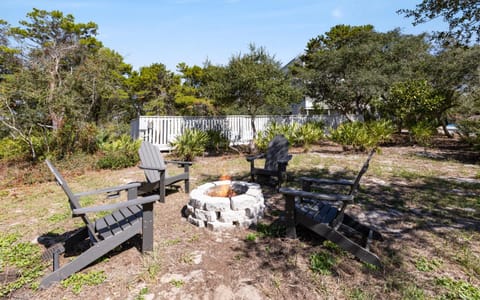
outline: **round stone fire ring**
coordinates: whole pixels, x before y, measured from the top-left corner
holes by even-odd
[[[257,224],[258,220],[263,217],[265,205],[263,195],[259,184],[240,181],[223,180],[204,184],[191,191],[189,203],[187,204],[186,211],[187,218],[190,223],[200,227],[206,227],[212,230],[219,230],[240,227],[247,228],[253,224]],[[220,191],[227,189],[226,193]]]

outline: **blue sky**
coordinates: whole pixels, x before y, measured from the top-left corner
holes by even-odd
[[[78,23],[92,21],[99,25],[99,33],[97,37],[106,46],[118,52],[123,56],[126,63],[133,65],[135,69],[155,63],[164,63],[170,71],[176,71],[176,65],[180,62],[201,66],[206,59],[217,65],[226,65],[232,55],[248,52],[248,44],[253,43],[264,48],[278,60],[284,64],[303,51],[309,39],[326,32],[332,27],[338,24],[359,25],[372,24],[378,32],[385,32],[399,27],[403,33],[417,34],[447,28],[440,20],[415,27],[411,25],[411,20],[395,13],[400,8],[414,8],[421,0],[238,0],[84,0],[0,0],[0,17],[16,27],[19,20],[26,20],[26,14],[36,8],[49,11],[56,10],[72,14]]]

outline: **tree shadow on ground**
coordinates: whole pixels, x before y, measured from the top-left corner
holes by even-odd
[[[312,253],[323,251],[329,252],[340,261],[332,270],[332,275],[361,272],[370,277],[384,280],[394,275],[396,280],[415,285],[415,276],[409,276],[409,265],[419,257],[410,247],[431,251],[436,255],[444,255],[446,260],[456,265],[458,258],[449,257],[447,253],[437,253],[435,249],[448,244],[451,249],[464,249],[469,242],[458,238],[464,234],[479,234],[480,227],[480,183],[451,179],[440,178],[433,176],[417,176],[413,178],[400,178],[387,183],[380,183],[367,175],[362,180],[362,185],[353,205],[346,212],[363,224],[368,224],[383,235],[385,241],[373,243],[373,252],[378,255],[384,264],[384,270],[373,269],[361,263],[351,255],[341,250],[329,247],[324,244],[324,239],[304,228],[297,226],[298,240],[285,239],[284,231],[275,229],[276,235],[261,234],[263,237],[254,242],[246,240],[242,248],[233,250],[242,252],[245,257],[255,256],[261,259],[263,268],[269,269],[274,273],[279,272],[297,278],[299,282],[310,279],[304,274],[310,274],[308,263]],[[263,222],[274,228],[283,227],[284,202],[283,197],[274,191],[264,192],[267,209]],[[340,171],[332,174],[323,168],[322,170],[300,170],[291,172],[292,178],[303,176],[329,178],[354,178],[356,174],[350,171]],[[298,181],[293,180],[288,184],[295,188],[300,188]],[[474,273],[479,270],[467,263]],[[304,264],[297,264],[301,256]],[[436,236],[432,241],[430,235]]]

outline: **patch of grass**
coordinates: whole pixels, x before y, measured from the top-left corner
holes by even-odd
[[[448,277],[441,277],[436,279],[436,284],[443,287],[447,289],[447,293],[442,295],[440,299],[480,299],[480,288],[462,280],[455,280]]]
[[[471,270],[474,274],[472,275],[479,276],[480,274],[480,257],[475,254],[472,250],[470,246],[468,244],[466,245],[462,245],[459,251],[456,252],[455,257],[454,257],[456,261],[468,271]]]
[[[258,237],[256,233],[248,233],[246,236],[245,240],[249,242],[255,242],[257,238]]]
[[[177,288],[181,288],[185,283],[183,280],[179,279],[172,279],[170,282],[171,285]]]
[[[198,234],[193,234],[192,237],[190,237],[187,241],[191,243],[195,243],[195,242],[199,241],[200,238]]]
[[[342,254],[344,251],[336,244],[328,240],[326,240],[323,242],[323,246],[327,249],[336,254]]]
[[[257,232],[261,233],[260,234],[260,237],[281,237],[285,235],[285,230],[287,229],[283,226],[276,224],[266,224],[259,222],[257,225]]]
[[[148,287],[143,287],[139,292],[139,296],[138,294],[136,298],[135,296],[135,300],[143,300],[146,298],[143,296],[149,293]]]
[[[81,291],[84,285],[92,286],[99,285],[105,281],[107,277],[104,273],[104,271],[92,271],[87,273],[76,273],[61,282],[61,285],[65,288],[71,288],[72,292],[78,295]]]
[[[151,281],[155,280],[157,276],[160,272],[162,264],[161,261],[161,255],[160,255],[155,251],[150,255],[144,255],[143,262],[143,273],[140,277],[145,281]]]
[[[424,290],[423,290],[414,284],[408,284],[400,291],[402,296],[402,299],[407,300],[421,300],[426,299],[426,296]]]
[[[66,213],[57,213],[52,215],[46,220],[51,223],[57,223],[66,220],[70,218],[70,214]]]
[[[428,259],[424,257],[421,257],[417,259],[415,263],[415,267],[420,271],[425,272],[430,272],[435,270],[442,266],[443,262],[441,260],[433,258],[432,259]]]
[[[45,265],[41,260],[41,250],[38,245],[27,242],[20,242],[18,234],[8,234],[0,233],[0,263],[1,273],[7,272],[8,269],[15,278],[12,282],[3,283],[0,287],[0,297],[5,296],[14,291],[29,284],[32,289],[36,287],[34,281],[41,275]]]
[[[176,245],[180,243],[181,243],[181,239],[180,238],[177,238],[173,239],[169,239],[165,241],[164,240],[164,245],[167,246],[171,246]]]
[[[179,260],[181,263],[190,265],[193,264],[193,255],[190,253],[186,253],[182,254]]]
[[[365,300],[376,299],[376,297],[368,292],[363,290],[363,289],[357,287],[348,291],[348,299],[361,300]]]
[[[335,257],[331,254],[326,252],[316,252],[311,255],[309,259],[310,261],[310,269],[315,273],[317,273],[323,275],[330,275],[332,274],[332,270],[336,263],[336,261]]]

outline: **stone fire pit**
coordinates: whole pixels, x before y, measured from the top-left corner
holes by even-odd
[[[263,215],[265,205],[263,195],[259,184],[240,181],[223,180],[204,184],[191,191],[190,196],[190,200],[187,206],[186,211],[188,221],[193,224],[200,227],[206,227],[212,230],[218,230],[239,227],[248,227],[253,224],[256,224]]]

